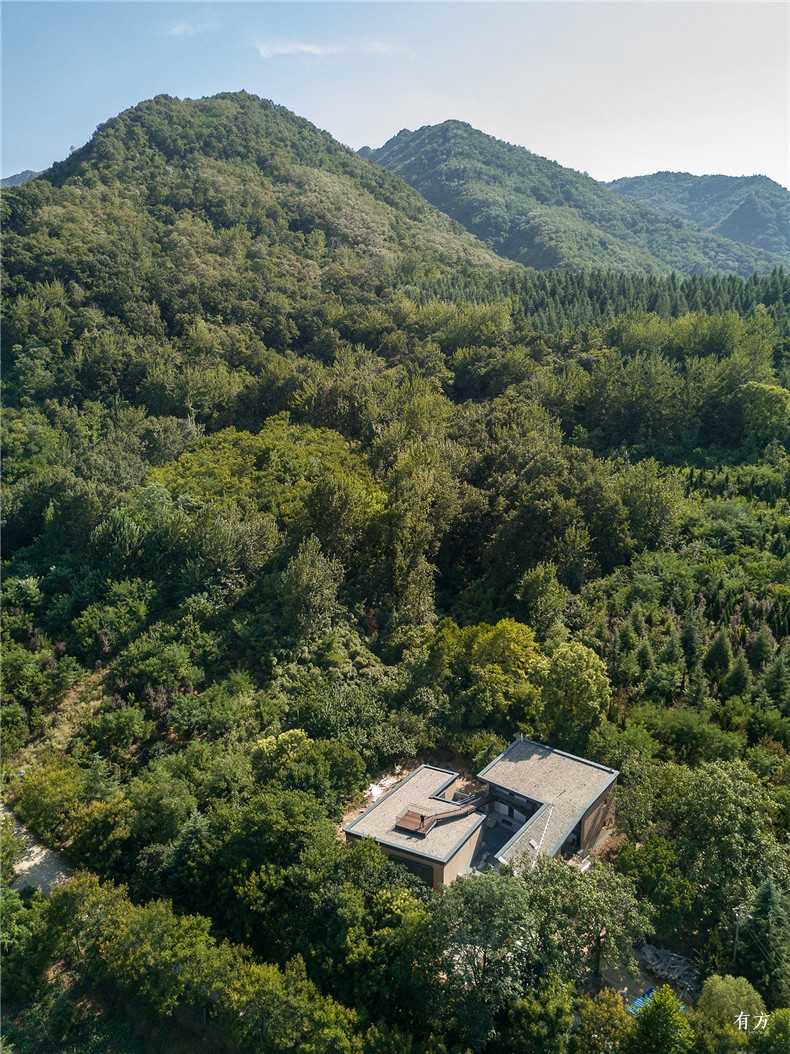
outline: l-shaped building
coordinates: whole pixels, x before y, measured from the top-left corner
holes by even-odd
[[[461,873],[509,863],[516,867],[531,866],[538,854],[570,856],[594,846],[610,812],[617,771],[521,737],[478,774],[484,790],[473,796],[455,791],[459,773],[427,765],[421,766],[344,828],[347,840],[372,836],[386,855],[406,865],[434,888],[449,884]]]

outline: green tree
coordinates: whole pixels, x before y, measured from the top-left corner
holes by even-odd
[[[328,811],[339,818],[347,802],[361,790],[365,776],[365,767],[360,756],[347,745],[331,741],[313,741],[300,729],[292,729],[277,736],[263,737],[256,742],[252,755],[253,772],[259,781],[276,783],[286,789],[310,792],[324,804]]]
[[[590,737],[588,749],[588,756],[602,764],[623,771],[625,780],[629,778],[631,773],[639,768],[644,770],[659,751],[661,746],[644,726],[634,723],[621,728],[609,721],[605,721],[595,729]]]
[[[76,865],[88,868],[102,877],[120,881],[129,881],[135,868],[134,845],[132,837],[133,808],[125,794],[118,794],[108,801],[96,800],[82,804],[75,810],[70,823],[71,846],[70,855]]]
[[[500,1049],[516,1054],[527,1050],[536,1054],[568,1054],[573,1018],[573,986],[550,976],[540,981],[535,990],[530,990],[510,1004],[508,1011],[508,1024],[503,1030]]]
[[[747,899],[766,874],[779,876],[786,873],[788,857],[786,848],[777,842],[772,830],[771,820],[772,800],[758,777],[740,761],[703,763],[693,770],[678,768],[666,769],[663,780],[662,819],[668,825],[674,839],[678,860],[688,880],[698,887],[696,907],[701,921],[713,922],[724,916],[729,924],[730,911]]]
[[[15,948],[24,946],[31,933],[29,914],[18,892],[10,888],[14,875],[15,865],[24,857],[25,851],[24,839],[14,833],[14,823],[8,815],[4,815],[0,821],[0,946],[5,957]]]
[[[741,1013],[750,1018],[756,1018],[765,1011],[765,1006],[759,994],[745,978],[726,975],[713,974],[705,980],[702,992],[696,1004],[697,1011],[714,1020],[733,1025]]]
[[[16,949],[24,949],[30,939],[32,932],[30,913],[19,893],[4,882],[0,886],[0,948],[6,957]]]
[[[476,1050],[481,1048],[493,1029],[498,1015],[511,1002],[522,994],[527,980],[532,952],[532,918],[527,887],[521,879],[509,874],[490,872],[484,876],[460,877],[444,891],[436,909],[435,922],[438,943],[442,951],[441,973],[446,977],[446,994],[449,999],[451,1017],[464,1043]]]
[[[765,384],[749,380],[739,391],[746,432],[761,449],[771,441],[786,442],[790,432],[790,394],[786,389],[774,384]]]
[[[776,1009],[790,1005],[790,897],[783,893],[774,879],[769,876],[762,882],[753,899],[747,916],[741,927],[742,939],[738,955],[738,962],[741,969],[764,998],[769,1008]]]
[[[765,689],[779,710],[785,715],[790,716],[790,644],[785,640],[775,655],[765,675]]]
[[[765,622],[761,622],[752,642],[748,647],[749,663],[754,671],[759,672],[769,663],[776,649],[776,643],[768,627]]]
[[[25,856],[25,844],[23,838],[15,833],[13,820],[8,815],[4,815],[0,821],[0,881],[4,884],[10,884],[13,879],[15,865]]]
[[[706,652],[702,662],[703,668],[716,683],[721,686],[730,670],[733,662],[733,655],[729,637],[725,628],[721,628]]]
[[[665,470],[655,458],[649,458],[622,469],[619,484],[619,493],[628,512],[630,530],[638,550],[663,548],[671,546],[677,538],[686,503],[681,482],[676,474]]]
[[[199,992],[214,941],[210,934],[210,920],[197,916],[175,916],[170,901],[153,901],[142,906],[131,905],[126,899],[119,899],[102,921],[102,938],[99,949],[104,969],[115,984],[128,988],[145,998],[159,1015],[165,1016],[180,1003],[190,1003]]]
[[[284,972],[271,965],[254,963],[242,955],[230,953],[219,959],[209,975],[209,983],[218,996],[217,1016],[236,1042],[246,1047],[253,1046],[263,1050],[282,1051],[298,1049],[308,1054],[356,1054],[361,1049],[355,1035],[357,1022],[356,1014],[327,997],[322,996],[307,977],[304,964],[300,959],[292,960]]]
[[[628,1049],[635,1026],[634,1016],[628,1013],[620,995],[610,988],[603,988],[594,998],[584,992],[576,1002],[577,1019],[574,1026],[571,1044],[572,1054],[624,1054]]]
[[[434,410],[433,399],[428,404],[417,398],[408,406],[409,412],[417,408],[419,421],[416,431],[426,430],[430,436],[403,440],[405,445],[387,475],[391,495],[383,545],[390,554],[392,573],[391,593],[395,620],[402,624],[430,625],[436,621],[434,594],[435,557],[442,537],[458,514],[457,482],[445,461],[446,451],[432,433],[445,414]],[[416,425],[410,412],[401,426],[408,431]],[[400,424],[391,431],[400,431]]]
[[[349,844],[318,844],[306,847],[297,865],[289,868],[286,887],[273,905],[271,930],[279,935],[276,947],[271,941],[266,947],[270,957],[275,949],[286,957],[298,951],[309,965],[313,980],[344,1003],[366,1011],[373,1018],[403,1029],[419,1029],[435,1011],[437,950],[420,881],[383,855],[373,840],[365,839]],[[242,894],[255,911],[264,891],[265,874],[255,875]]]
[[[305,849],[334,844],[337,834],[321,803],[309,792],[283,789],[269,782],[247,800],[214,802],[205,817],[195,814],[185,823],[174,844],[171,869],[172,887],[184,907],[208,912],[238,939],[271,949],[277,948],[282,934],[278,922],[278,897],[289,869],[298,863]],[[251,881],[254,887],[254,901],[249,886]]]
[[[693,1040],[692,1029],[680,1005],[669,986],[665,985],[656,991],[651,1000],[640,1009],[636,1017],[635,1032],[629,1050],[629,1054],[655,1054],[659,1051],[663,1054],[686,1054],[691,1048]]]
[[[556,576],[556,566],[551,563],[540,562],[533,568],[525,572],[518,585],[516,595],[524,606],[524,620],[534,632],[538,640],[543,644],[549,636],[563,633],[563,617],[567,600],[567,592],[558,582]]]
[[[66,833],[70,817],[78,804],[82,788],[82,772],[73,762],[51,754],[41,766],[26,772],[21,780],[14,785],[14,805],[21,818],[27,823],[50,845],[57,845]]]
[[[651,905],[654,911],[654,933],[661,940],[668,939],[686,926],[697,894],[696,886],[685,878],[672,842],[652,834],[638,850],[631,842],[623,845],[616,863],[616,869],[634,882],[640,898]]]
[[[611,690],[605,665],[594,651],[580,643],[574,641],[560,643],[552,653],[543,683],[544,719],[551,740],[570,752],[582,754],[586,748],[590,734],[601,720],[611,700]]]
[[[686,609],[681,620],[680,640],[688,669],[692,670],[701,661],[703,652],[705,632],[705,625],[701,612],[697,609],[691,607]]]
[[[751,683],[751,676],[746,656],[740,653],[721,685],[722,694],[723,698],[746,695]]]
[[[313,535],[301,543],[296,554],[289,562],[281,577],[280,586],[283,611],[288,629],[300,639],[308,643],[315,641],[325,633],[341,610],[338,600],[338,592],[342,581],[343,569],[338,561],[325,555],[317,538]]]
[[[512,619],[504,619],[493,626],[485,624],[460,628],[448,619],[441,622],[428,648],[428,673],[436,689],[447,695],[448,720],[453,731],[486,726],[510,734],[517,726],[529,731],[537,726],[541,707],[539,685],[545,669],[545,661],[530,629]]]
[[[650,909],[639,907],[632,881],[602,863],[585,872],[569,867],[563,860],[540,856],[532,869],[524,877],[533,922],[531,952],[534,961],[564,980],[581,979],[598,974],[603,959],[612,964],[631,964],[633,960],[632,946],[636,935],[648,932],[650,924]]]
[[[777,1009],[770,1014],[765,1029],[757,1031],[752,1038],[754,1049],[760,1054],[784,1054],[790,1047],[790,1009]]]

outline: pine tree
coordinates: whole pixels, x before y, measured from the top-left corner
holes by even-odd
[[[782,893],[772,878],[768,877],[761,884],[752,903],[751,912],[741,928],[742,940],[738,961],[744,973],[763,996],[769,1008],[785,1007],[790,1005],[790,897]]]
[[[748,650],[750,666],[758,673],[770,660],[776,648],[776,643],[767,625],[762,622]]]
[[[690,671],[701,660],[704,640],[704,625],[702,616],[698,610],[690,608],[685,613],[681,621],[680,641],[686,661],[687,667]]]
[[[765,687],[774,704],[781,710],[784,715],[790,715],[790,648],[786,644],[776,655],[767,672],[765,679]]]
[[[722,693],[725,699],[735,695],[743,695],[748,689],[751,681],[751,677],[748,663],[744,655],[740,654],[736,660],[730,671],[722,683]]]
[[[713,681],[721,685],[729,672],[733,661],[732,648],[726,631],[723,627],[717,634],[706,653],[702,663],[703,668]]]

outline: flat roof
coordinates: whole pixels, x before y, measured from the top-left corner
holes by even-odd
[[[425,835],[396,828],[396,820],[408,810],[428,817],[434,814],[451,812],[454,808],[463,813],[463,805],[439,797],[458,777],[459,773],[427,765],[422,765],[345,827],[344,831],[354,836],[365,836],[374,838],[383,845],[434,861],[444,863],[451,859],[485,820],[483,811],[476,811],[436,824]]]
[[[589,807],[615,782],[619,771],[566,753],[528,739],[519,738],[480,772],[478,778],[528,799],[544,804],[516,834],[497,856],[500,860],[511,861],[527,852],[534,858],[538,852],[554,855]],[[530,848],[530,840],[535,841],[539,849]]]

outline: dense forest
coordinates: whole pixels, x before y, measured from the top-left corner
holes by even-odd
[[[790,279],[779,267],[761,275],[642,275],[603,270],[533,272],[498,257],[398,179],[283,109],[244,93],[191,102],[160,96],[100,126],[90,143],[38,178],[3,190],[4,515],[2,793],[19,817],[81,870],[47,897],[8,888],[19,846],[5,823],[2,860],[3,1050],[79,1052],[215,1049],[313,1054],[535,1054],[787,1052],[790,1039]],[[368,841],[345,844],[338,831],[371,780],[426,759],[473,774],[520,733],[620,770],[614,849],[585,872],[544,856],[532,869],[469,875],[434,893]],[[694,959],[702,978],[694,1005],[665,986],[636,1017],[600,978],[601,963],[627,968],[645,938]]]
[[[790,196],[785,188],[765,176],[749,176],[735,177],[718,175],[696,176],[686,173],[661,172],[647,176],[624,178],[605,184],[616,193],[685,219],[730,239],[785,255],[790,251]]]
[[[438,208],[449,214],[501,255],[535,269],[612,268],[630,273],[667,274],[674,270],[685,274],[737,273],[745,277],[790,263],[786,233],[790,214],[788,191],[776,184],[756,184],[750,195],[739,194],[728,185],[727,194],[743,199],[717,218],[723,222],[714,227],[709,216],[722,208],[715,183],[704,184],[698,195],[709,208],[691,208],[686,199],[696,197],[690,189],[685,197],[674,173],[665,181],[656,176],[609,185],[479,131],[462,122],[453,120],[414,131],[403,130],[378,149],[363,148],[360,153],[401,176]]]

